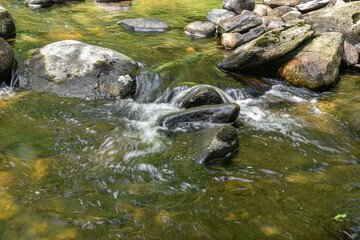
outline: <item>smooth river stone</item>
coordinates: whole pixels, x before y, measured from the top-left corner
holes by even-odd
[[[329,0],[316,0],[305,3],[297,5],[296,7],[299,11],[303,12],[307,12],[311,11],[327,6],[329,4]]]
[[[15,24],[13,19],[9,12],[4,8],[0,5],[0,37],[5,38],[7,38],[15,34],[16,30]]]
[[[253,28],[262,24],[262,21],[260,17],[256,15],[251,12],[247,11],[247,12],[241,14],[234,17],[234,18],[224,21],[220,22],[218,29],[221,33],[230,32],[241,32],[239,33],[245,32],[252,28]]]
[[[136,19],[125,19],[119,22],[120,25],[127,30],[137,33],[149,33],[164,32],[170,29],[170,26],[165,22],[159,19],[151,18],[138,18]]]
[[[240,14],[245,10],[253,11],[255,6],[255,0],[224,0],[223,3],[223,9],[227,9],[227,10],[235,12],[236,14]]]
[[[225,9],[212,9],[207,15],[206,20],[213,23],[218,24],[222,21],[225,20],[230,19],[236,16],[237,15],[233,12]]]
[[[275,8],[281,6],[289,6],[294,7],[300,3],[300,0],[264,0],[264,3],[272,8]]]
[[[214,23],[210,22],[199,21],[195,21],[187,25],[184,30],[187,35],[198,37],[202,37],[206,38],[207,37],[211,37],[215,35],[216,30],[216,26]]]

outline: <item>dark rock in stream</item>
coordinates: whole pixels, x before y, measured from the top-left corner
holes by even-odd
[[[136,85],[135,78],[135,73],[138,68],[137,63],[130,58],[120,53],[113,50],[83,43],[78,41],[70,40],[66,40],[53,43],[45,46],[34,53],[24,70],[24,81],[19,84],[25,88],[54,93],[63,97],[77,97],[87,99],[95,99],[119,97],[124,98],[134,94]]]
[[[16,29],[14,21],[12,17],[8,11],[0,5],[0,37],[3,38],[7,38],[15,34],[16,33]]]
[[[339,73],[339,69],[344,50],[344,36],[340,33],[325,33],[317,35],[315,38],[309,40],[293,52],[287,56],[291,59],[281,66],[278,72],[279,76],[293,85],[303,87],[310,89],[322,89],[326,88],[334,83]]]
[[[224,0],[223,3],[223,8],[236,13],[237,14],[242,14],[240,13],[244,10],[254,11],[253,10],[255,6],[255,0]]]
[[[201,21],[196,21],[187,25],[184,30],[186,34],[197,37],[202,38],[206,38],[214,36],[216,31],[216,26],[215,24],[211,22]]]
[[[193,87],[188,90],[184,91],[184,95],[182,94],[175,98],[175,104],[182,108],[189,108],[196,107],[204,105],[210,105],[221,104],[225,102],[219,93],[214,87],[207,85],[199,85],[194,87]]]
[[[183,133],[178,136],[175,140],[173,146],[174,146],[173,150],[175,157],[175,159],[179,160],[186,159],[192,160],[198,163],[203,164],[210,164],[215,163],[221,161],[225,162],[229,161],[234,153],[236,153],[239,147],[239,143],[237,131],[233,126],[227,125],[217,126],[212,128],[189,133]]]
[[[14,53],[11,47],[7,41],[2,38],[0,38],[0,50],[1,48],[0,55],[0,83],[5,82],[9,85],[10,85],[12,69],[15,64],[15,60]]]
[[[215,124],[231,123],[235,121],[239,115],[240,109],[239,105],[232,103],[226,103],[228,104],[210,105],[206,105],[198,107],[192,108],[178,112],[168,114],[161,118],[159,122],[161,126],[164,126],[172,129],[177,128],[184,128],[196,130],[197,129],[203,129],[211,127]]]
[[[137,33],[159,33],[164,32],[170,29],[170,26],[165,22],[159,19],[151,18],[139,18],[135,19],[125,19],[117,23],[127,30]]]
[[[70,1],[68,0],[26,0],[25,3],[26,6],[32,9],[35,9],[49,7],[55,4],[58,4]],[[73,1],[84,1],[82,0],[70,0]]]
[[[219,64],[219,68],[231,72],[237,72],[246,69],[250,69],[280,57],[293,50],[304,41],[312,37],[315,32],[310,25],[301,22],[291,25],[285,25],[268,32],[250,42],[243,45],[234,50],[224,61],[225,62]]]
[[[325,8],[318,10],[313,11],[309,13],[303,15],[303,19],[307,22],[313,26],[317,33],[328,32],[338,32],[343,33],[346,41],[352,44],[356,44],[360,42],[360,2],[352,2],[333,6],[329,6]]]

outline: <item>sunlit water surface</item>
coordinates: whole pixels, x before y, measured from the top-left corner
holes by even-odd
[[[337,86],[324,93],[318,93],[292,87],[274,79],[262,79],[269,88],[246,77],[234,78],[219,71],[215,65],[225,57],[215,38],[199,40],[190,38],[183,33],[183,27],[190,22],[203,19],[211,8],[221,8],[221,1],[159,0],[134,0],[130,9],[123,12],[106,11],[89,1],[54,6],[48,9],[32,10],[25,7],[21,1],[1,1],[12,14],[17,26],[17,35],[13,45],[21,71],[23,63],[32,51],[54,41],[72,39],[117,50],[142,63],[146,69],[138,76],[139,86],[134,99],[85,101],[80,99],[62,98],[49,94],[18,90],[3,86],[0,90],[0,239],[231,239],[359,239],[360,197],[360,160],[359,125],[360,76],[343,74]],[[170,96],[180,96],[185,89],[182,85],[209,84],[219,88],[227,99],[240,105],[241,111],[237,122],[240,144],[239,152],[228,165],[203,166],[195,163],[183,153],[174,150],[177,144],[156,121],[165,114],[179,110]],[[117,25],[119,20],[134,17],[154,17],[167,21],[173,29],[162,35],[139,35],[128,32]],[[344,218],[333,219],[340,214],[347,214]]]

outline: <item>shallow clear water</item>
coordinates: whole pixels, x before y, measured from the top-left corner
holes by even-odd
[[[154,0],[133,1],[132,7],[124,12],[109,12],[98,7],[91,1],[54,6],[48,9],[32,10],[24,7],[23,2],[7,1],[1,2],[13,15],[18,31],[13,47],[16,52],[20,67],[33,49],[58,40],[73,39],[117,50],[146,65],[149,71],[141,75],[140,89],[134,100],[109,100],[87,101],[79,99],[62,98],[49,94],[18,90],[5,87],[0,89],[0,239],[354,239],[359,238],[360,154],[359,124],[360,76],[343,74],[337,86],[322,94],[292,87],[273,79],[263,79],[271,88],[264,87],[249,77],[233,77],[219,71],[215,66],[225,55],[215,39],[196,40],[186,36],[182,29],[189,22],[203,19],[210,9],[222,7],[220,1]],[[241,108],[238,124],[240,147],[239,152],[228,165],[203,166],[192,162],[185,153],[173,150],[183,143],[174,141],[156,122],[161,115],[178,110],[176,105],[167,103],[170,95],[168,87],[176,87],[175,95],[181,94],[183,81],[191,84],[202,83],[216,86],[228,93]],[[167,21],[174,29],[162,35],[137,35],[122,29],[116,24],[119,20],[132,17],[156,17]],[[252,98],[248,86],[262,96]],[[337,221],[334,216],[346,213],[346,217]]]

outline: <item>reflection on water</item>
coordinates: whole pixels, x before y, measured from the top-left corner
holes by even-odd
[[[117,50],[145,64],[146,69],[137,76],[138,88],[134,99],[86,101],[79,99],[62,98],[49,94],[0,88],[0,239],[222,239],[359,239],[358,203],[360,178],[359,171],[360,156],[358,119],[359,107],[360,76],[347,75],[340,78],[339,84],[328,92],[318,93],[292,87],[274,79],[255,79],[245,76],[229,76],[217,70],[216,65],[223,57],[215,39],[194,40],[183,34],[183,27],[191,21],[203,19],[210,8],[221,8],[219,1],[162,0],[148,1],[134,1],[126,12],[109,12],[96,7],[93,1],[55,6],[49,9],[31,10],[15,1],[4,1],[17,23],[18,34],[14,45],[20,68],[29,51],[58,40],[74,39]],[[180,110],[170,101],[198,83],[215,85],[228,101],[236,101],[241,107],[238,124],[240,150],[229,165],[202,166],[188,159],[178,160],[172,136],[157,124],[158,118],[168,113]],[[121,18],[155,17],[166,21],[174,28],[160,36],[144,36],[125,31],[116,24]],[[341,221],[334,220],[335,215],[347,213],[347,217]]]

